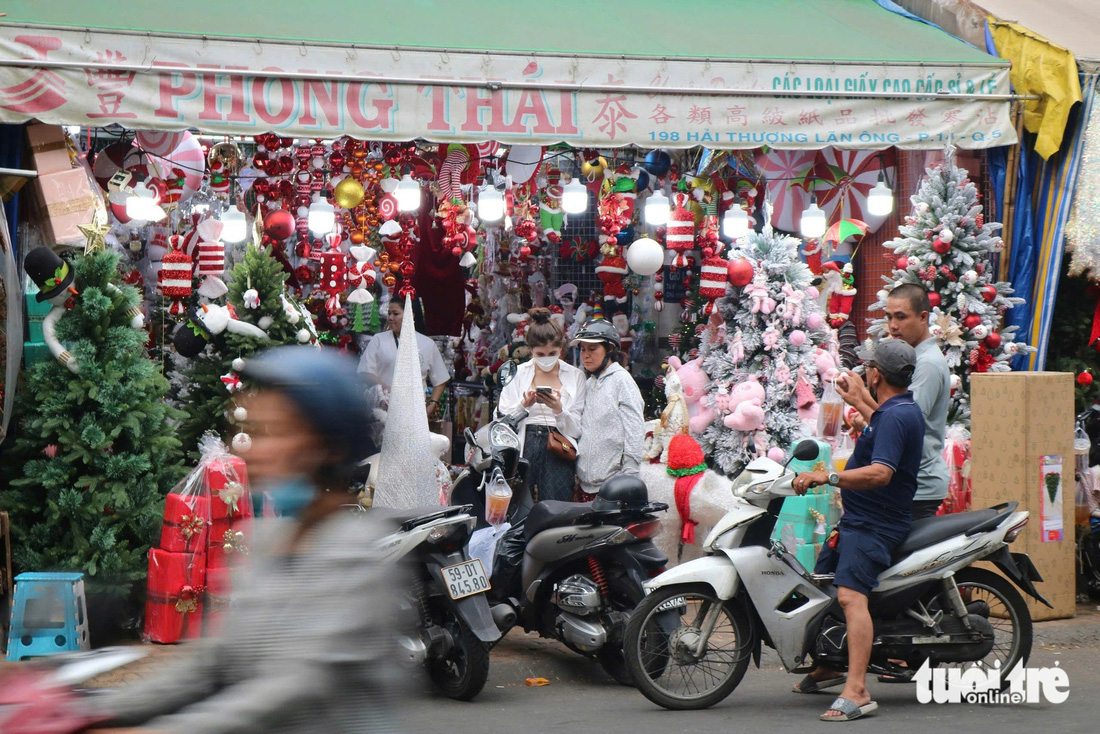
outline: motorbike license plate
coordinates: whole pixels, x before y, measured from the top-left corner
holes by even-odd
[[[442,577],[450,596],[453,600],[488,591],[490,587],[489,581],[484,571],[480,559],[472,559],[471,561],[447,567],[441,569]]]

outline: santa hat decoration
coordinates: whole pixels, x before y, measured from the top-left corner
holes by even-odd
[[[668,474],[676,478],[674,492],[676,507],[682,523],[681,544],[695,542],[695,527],[699,522],[690,519],[690,494],[704,474],[706,467],[703,451],[697,441],[689,435],[685,433],[673,437],[668,446]]]
[[[182,238],[178,235],[174,235],[169,238],[169,249],[163,257],[161,268],[158,274],[158,288],[161,294],[172,301],[168,313],[174,316],[181,315],[186,310],[183,301],[192,294],[192,262],[190,257],[179,248]]]
[[[624,279],[628,271],[627,262],[621,253],[604,255],[600,263],[594,270],[603,284],[604,300],[621,304],[626,302],[626,295]]]
[[[670,214],[666,232],[666,248],[677,253],[671,265],[674,269],[689,266],[685,253],[693,249],[695,237],[694,233],[695,223],[694,214],[686,207],[689,199],[687,194],[679,193],[674,197],[676,205],[674,210]]]
[[[707,300],[706,312],[708,316],[713,309],[713,305],[716,300],[725,296],[728,279],[728,261],[717,255],[703,258],[699,286],[699,295]]]

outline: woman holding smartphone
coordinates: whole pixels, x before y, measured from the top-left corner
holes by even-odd
[[[572,500],[574,483],[574,464],[584,402],[585,378],[581,371],[561,360],[564,337],[561,327],[552,320],[548,309],[536,308],[529,311],[530,323],[526,329],[525,340],[532,353],[531,360],[519,366],[515,376],[503,390],[498,405],[499,415],[511,415],[526,409],[530,415],[518,425],[522,456],[529,461],[528,485],[535,500]]]

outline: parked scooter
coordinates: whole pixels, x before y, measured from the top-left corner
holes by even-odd
[[[1094,510],[1091,514],[1077,517],[1076,525],[1085,527],[1084,531],[1078,530],[1076,553],[1078,578],[1078,593],[1096,599],[1100,599],[1100,510]],[[1089,443],[1089,467],[1100,463],[1100,406],[1095,405],[1077,416],[1078,435],[1083,441],[1086,436]],[[1078,476],[1074,477],[1079,489],[1086,489],[1092,486],[1092,476]]]
[[[783,499],[794,494],[789,467],[761,457],[750,463],[734,482],[739,502],[714,528],[703,544],[707,556],[673,568],[647,584],[649,594],[633,613],[625,633],[624,652],[637,688],[652,702],[669,709],[701,709],[723,700],[739,684],[752,658],[759,665],[762,643],[774,648],[788,673],[806,673],[819,663],[843,672],[848,662],[846,623],[830,575],[811,574],[779,543],[769,540]],[[875,634],[869,672],[899,676],[906,671],[890,660],[903,660],[913,671],[925,663],[990,666],[997,660],[1004,671],[1028,660],[1032,642],[1032,622],[1024,600],[1012,584],[1049,606],[1033,585],[1042,579],[1027,555],[1007,550],[1028,522],[1028,512],[1015,512],[1017,503],[1005,503],[988,509],[918,520],[895,553],[894,565],[883,572],[870,599]],[[813,440],[798,443],[793,458],[814,462],[819,448]],[[971,567],[980,559],[994,564],[1008,579],[987,570]]]
[[[354,504],[355,512],[368,512],[398,525],[397,529],[379,540],[384,562],[400,563],[407,569],[409,580],[405,602],[409,620],[415,619],[415,630],[409,630],[398,638],[406,661],[414,665],[425,665],[430,677],[446,696],[459,700],[471,700],[482,690],[489,674],[489,650],[502,636],[494,621],[486,596],[489,586],[489,577],[480,560],[469,558],[466,547],[476,522],[468,505],[403,511],[378,509],[366,510]]]
[[[511,526],[497,542],[489,596],[499,628],[506,631],[518,623],[524,630],[559,640],[575,652],[595,658],[612,677],[624,684],[631,684],[620,645],[627,615],[644,596],[643,582],[663,571],[668,559],[650,541],[661,527],[654,513],[669,509],[664,503],[649,503],[646,485],[637,477],[622,475],[612,478],[601,489],[592,503],[545,501],[533,503],[522,476],[517,427],[525,413],[498,419],[483,430],[487,445],[468,435],[471,458],[471,478],[465,488],[455,487],[451,501],[473,502],[467,493],[474,487],[472,476],[480,476],[477,503],[484,507],[486,486],[510,479],[514,494],[506,517]]]

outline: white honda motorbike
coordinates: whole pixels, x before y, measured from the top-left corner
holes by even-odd
[[[846,622],[830,575],[810,574],[782,545],[770,539],[783,499],[795,494],[791,483],[796,475],[785,466],[762,457],[751,462],[734,482],[737,505],[715,526],[704,542],[705,557],[675,567],[646,583],[647,596],[634,611],[624,633],[623,649],[636,686],[650,701],[669,709],[701,709],[725,699],[740,682],[752,658],[759,668],[762,643],[774,648],[787,672],[808,673],[817,663],[844,672],[848,659]],[[875,632],[869,672],[901,676],[907,671],[892,661],[904,661],[912,671],[924,664],[992,667],[997,660],[1004,671],[1027,661],[1032,643],[1032,622],[1024,600],[1012,584],[1049,606],[1033,585],[1042,579],[1027,555],[1007,550],[1028,521],[1028,512],[1015,512],[1017,503],[1005,503],[988,509],[920,520],[894,554],[894,564],[878,577],[879,585],[869,598]],[[814,462],[819,448],[813,440],[798,443],[792,458]],[[971,566],[978,561],[992,562],[1005,576]]]

